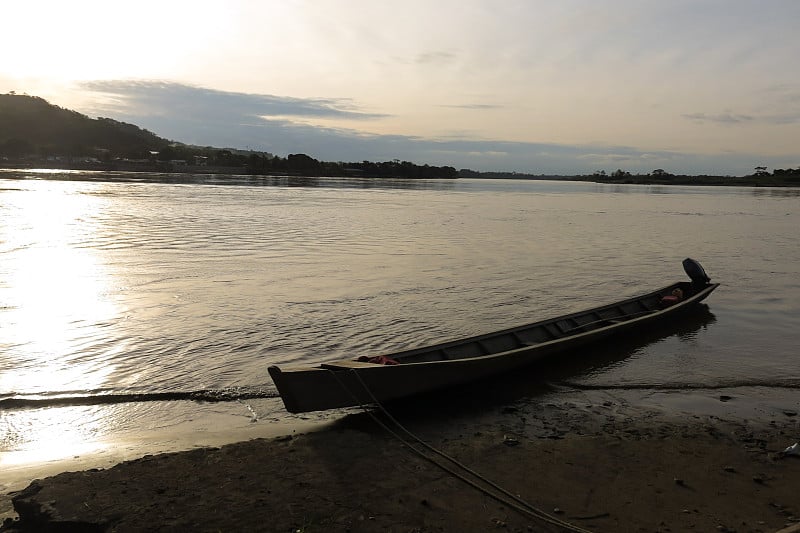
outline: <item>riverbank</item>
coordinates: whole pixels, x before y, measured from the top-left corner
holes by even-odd
[[[766,414],[757,421],[725,420],[712,415],[682,416],[588,393],[577,398],[546,399],[536,406],[507,406],[469,418],[458,411],[425,416],[420,410],[397,413],[397,417],[422,439],[554,517],[590,531],[775,531],[797,523],[800,512],[796,497],[800,458],[779,453],[798,438],[796,412]],[[6,524],[5,530],[36,531],[45,526],[79,524],[87,530],[140,531],[179,530],[210,531],[561,531],[558,527],[490,498],[399,443],[365,414],[355,414],[322,431],[139,458],[104,470],[65,473],[38,481],[15,495],[15,506],[22,521]]]

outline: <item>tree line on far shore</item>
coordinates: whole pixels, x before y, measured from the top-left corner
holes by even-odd
[[[459,171],[459,177],[508,179],[522,179],[587,181],[611,184],[649,184],[672,185],[704,185],[781,186],[800,187],[800,167],[793,169],[776,169],[771,172],[765,167],[759,166],[754,168],[754,173],[744,176],[700,175],[673,174],[662,169],[656,169],[648,173],[633,173],[620,169],[616,170],[609,174],[604,170],[597,170],[591,174],[581,175],[537,175],[514,172],[482,172],[465,169]]]
[[[350,176],[373,177],[388,177],[414,179],[423,178],[442,178],[453,179],[458,177],[456,168],[448,166],[441,166],[419,165],[406,161],[394,160],[387,162],[331,162],[319,161],[305,154],[291,154],[285,158],[274,156],[250,154],[247,158],[246,166],[250,174],[277,174],[284,173],[311,176]]]
[[[800,186],[800,166],[796,169],[775,169],[772,173],[768,172],[767,167],[759,166],[754,168],[754,173],[744,176],[696,175],[673,174],[661,169],[656,169],[649,173],[643,174],[635,174],[619,169],[608,175],[602,170],[596,171],[592,174],[587,176],[578,176],[574,179],[604,183],[661,184],[688,185],[724,185],[789,186]]]

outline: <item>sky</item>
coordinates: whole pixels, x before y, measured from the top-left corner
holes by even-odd
[[[107,117],[133,123],[166,138],[185,143],[266,151],[281,156],[300,152],[325,161],[399,160],[477,170],[549,174],[571,174],[623,170],[646,173],[659,168],[673,173],[746,175],[757,167],[800,168],[800,0],[177,0],[0,0],[4,24],[0,37],[0,92],[28,93],[93,117]]]

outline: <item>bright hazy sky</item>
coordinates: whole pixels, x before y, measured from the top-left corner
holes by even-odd
[[[624,170],[647,172],[660,167],[670,172],[747,174],[757,165],[779,168],[800,167],[800,0],[139,0],[135,2],[99,0],[1,0],[3,25],[0,35],[0,92],[28,93],[83,113],[131,122],[170,139],[195,144],[263,150],[283,156],[300,152],[328,161],[401,160],[482,170],[558,173]]]

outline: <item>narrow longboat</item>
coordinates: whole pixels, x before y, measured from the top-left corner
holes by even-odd
[[[469,382],[510,371],[548,357],[617,335],[634,333],[671,320],[691,309],[711,294],[720,284],[712,283],[699,263],[687,257],[682,264],[691,281],[675,283],[636,297],[587,310],[495,332],[389,354],[327,362],[316,365],[286,367],[270,366],[268,370],[288,411],[294,413],[313,411],[390,401]]]

